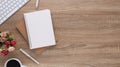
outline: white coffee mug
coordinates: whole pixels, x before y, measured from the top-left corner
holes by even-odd
[[[20,67],[27,67],[24,65],[22,65],[21,61],[19,59],[15,58],[11,58],[9,59],[5,62],[4,67],[7,67],[7,63],[11,60],[16,60],[20,65]]]

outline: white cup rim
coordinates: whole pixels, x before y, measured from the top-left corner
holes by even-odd
[[[20,66],[21,67],[22,67],[22,64],[20,60],[16,58],[11,58],[9,59],[5,62],[4,67],[8,67],[7,66],[8,61],[13,60],[15,60],[19,62]]]

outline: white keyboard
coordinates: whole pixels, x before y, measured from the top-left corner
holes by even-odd
[[[0,24],[1,24],[5,21],[18,10],[30,0],[0,0]]]

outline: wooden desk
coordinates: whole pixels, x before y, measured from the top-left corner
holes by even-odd
[[[20,59],[23,63],[29,67],[120,67],[120,0],[40,0],[39,10],[44,9],[50,9],[52,13],[52,17],[55,31],[55,34],[57,42],[57,46],[51,47],[45,51],[41,54],[34,54],[34,52],[28,48],[28,44],[27,43],[16,29],[15,25],[20,21],[23,20],[23,13],[28,12],[35,11],[35,4],[34,6],[35,1],[31,0],[31,1],[8,20],[2,25],[0,26],[0,30],[4,31],[7,30],[11,31],[15,36],[17,40],[17,47],[15,52],[9,54],[8,56],[4,57],[0,56],[0,67],[3,67],[4,62],[9,58],[14,57],[16,57]],[[39,60],[41,64],[37,65],[25,56],[18,50],[19,48],[23,48],[24,49],[34,57],[35,57]]]

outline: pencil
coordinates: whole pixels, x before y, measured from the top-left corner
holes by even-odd
[[[32,57],[26,52],[22,49],[20,49],[21,52],[32,60],[36,63],[39,64],[39,62]]]
[[[36,8],[38,8],[39,2],[39,0],[36,0]]]

